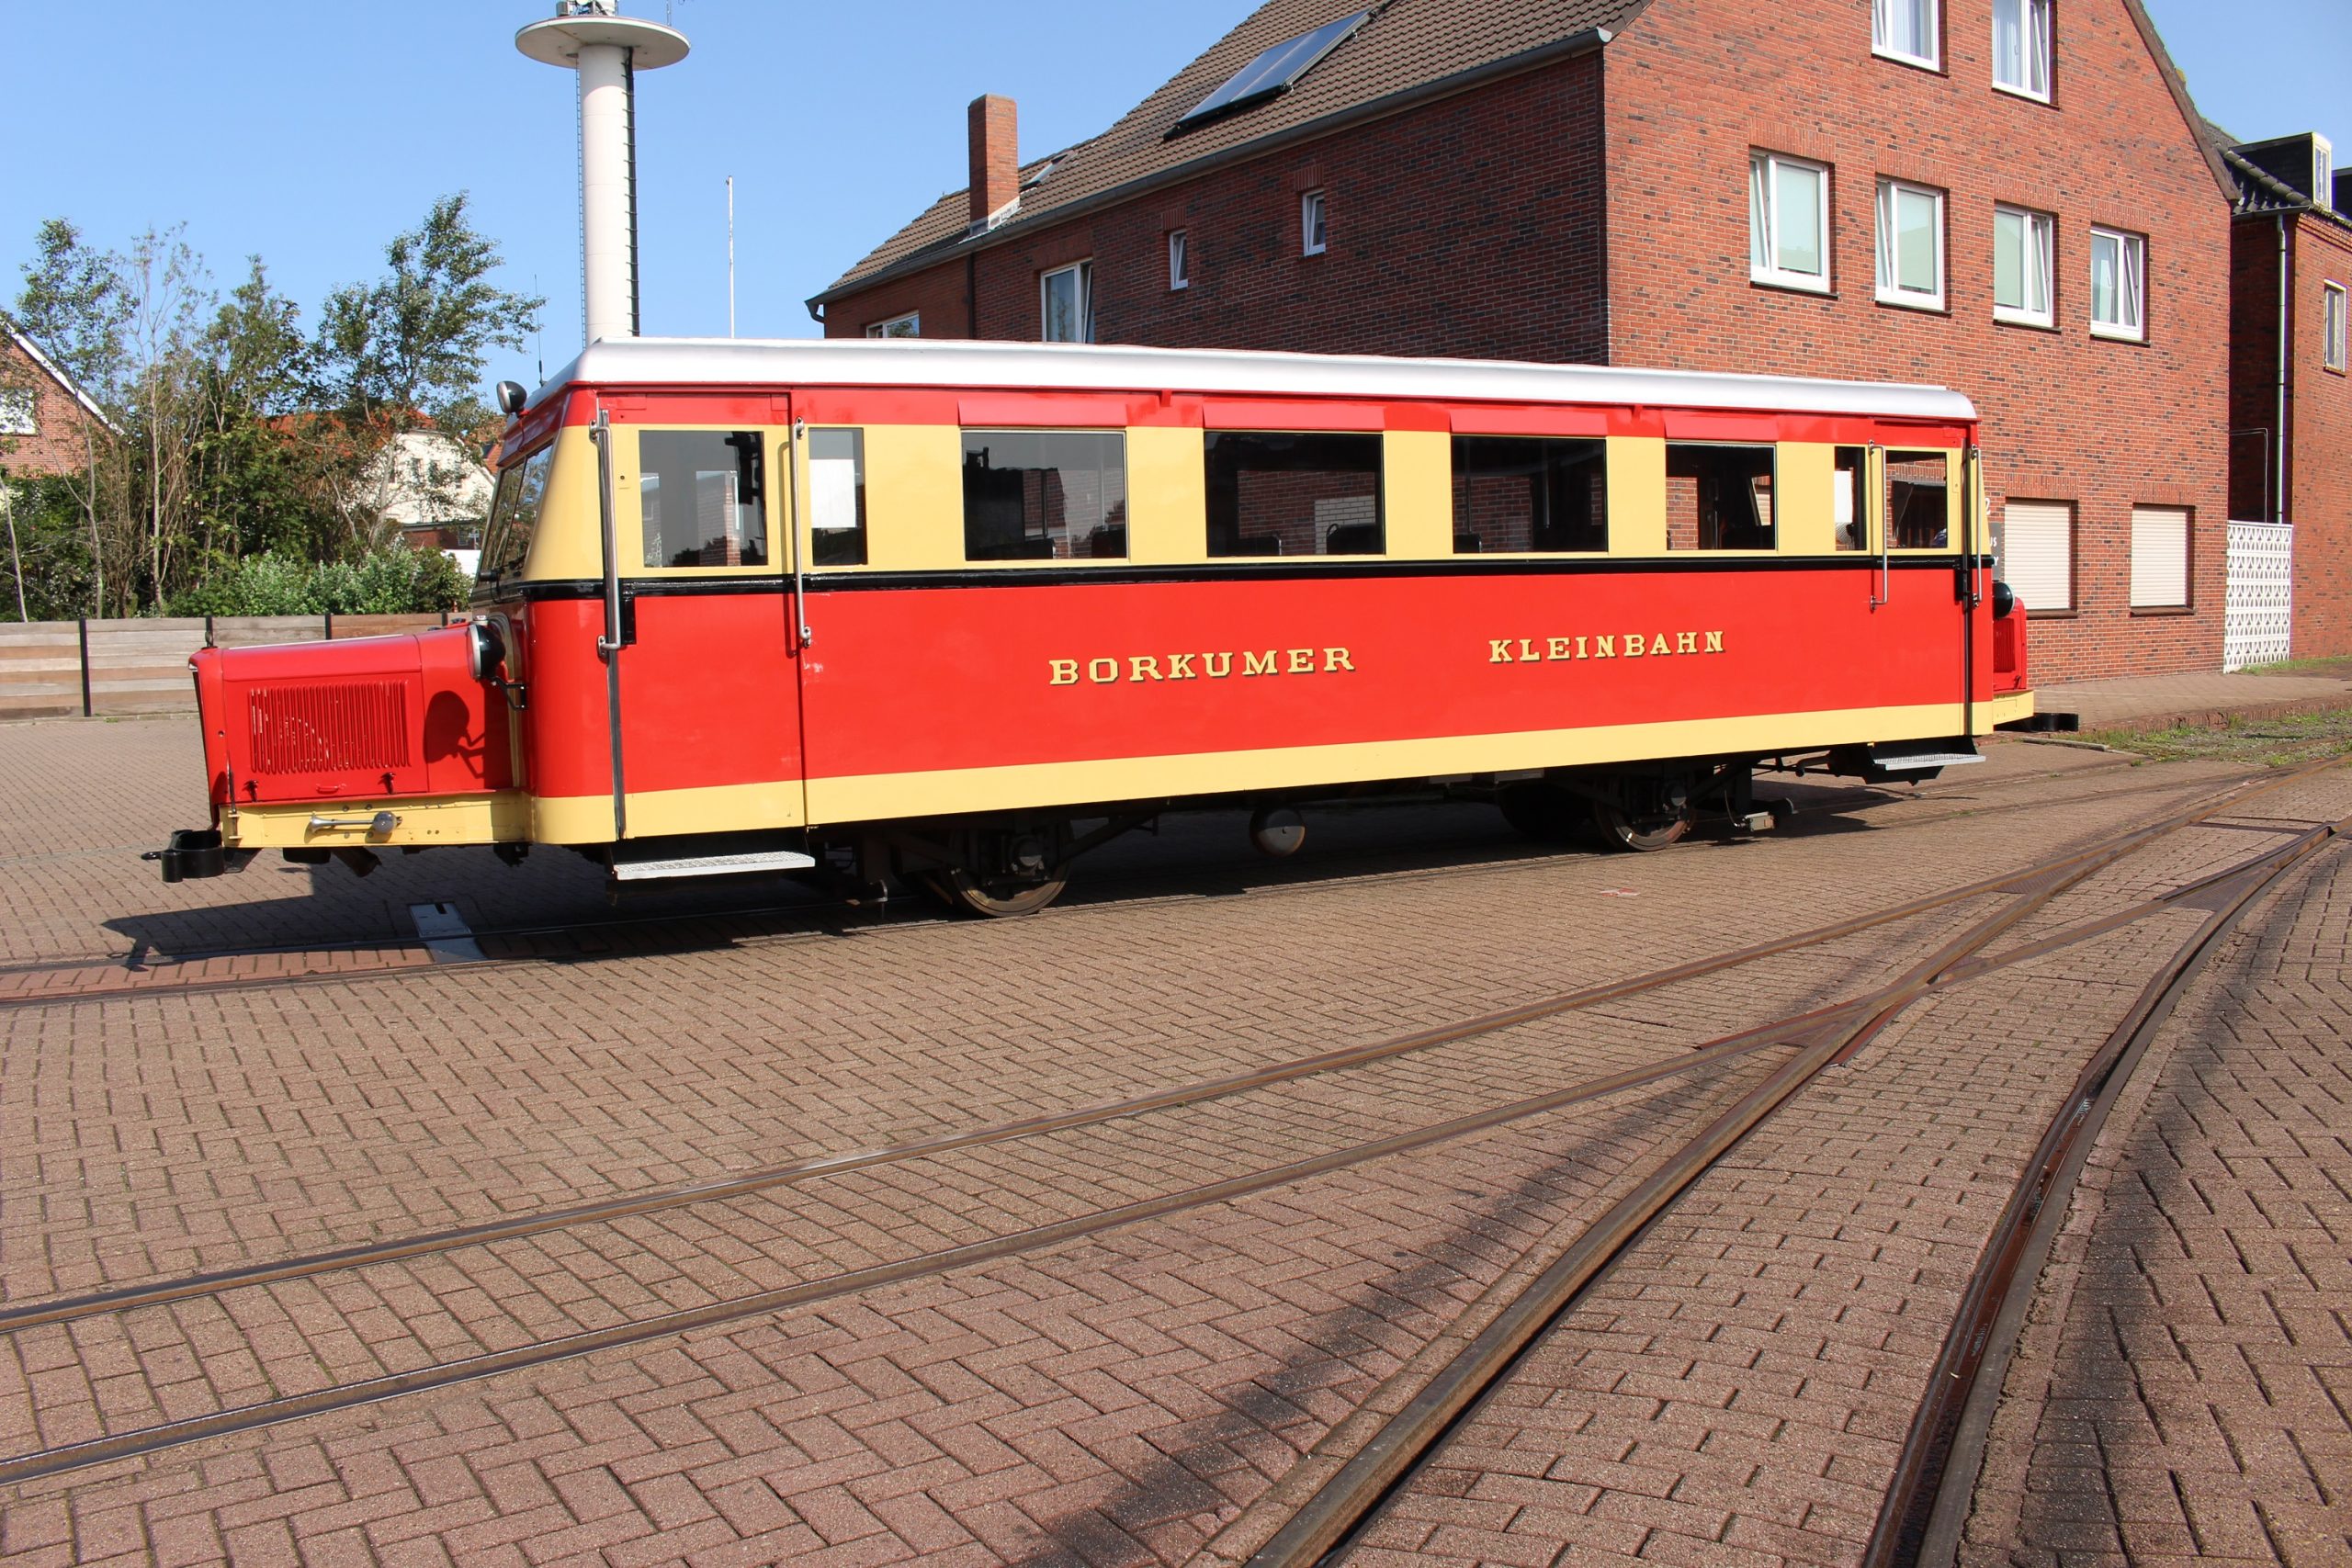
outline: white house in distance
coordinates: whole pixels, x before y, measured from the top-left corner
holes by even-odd
[[[440,431],[406,432],[390,439],[364,470],[355,502],[378,515],[388,527],[396,527],[412,548],[444,548],[469,578],[479,567],[480,532],[489,514],[494,492],[494,479],[471,446]]]

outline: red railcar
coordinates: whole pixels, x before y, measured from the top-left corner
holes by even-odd
[[[619,882],[784,869],[925,882],[970,909],[1015,913],[1050,902],[1079,852],[1179,805],[1253,805],[1270,846],[1295,840],[1281,813],[1304,799],[1430,784],[1493,797],[1521,826],[1547,834],[1584,819],[1626,848],[1661,847],[1710,811],[1756,827],[1750,773],[1770,758],[1871,777],[1920,776],[1974,756],[1973,736],[2030,716],[2023,626],[1990,581],[1973,407],[1944,389],[1542,366],[986,344],[634,342],[599,344],[515,411],[469,622],[409,637],[197,656],[215,823],[175,838],[165,875],[209,874],[265,848],[361,865],[379,847],[566,845],[596,856]]]

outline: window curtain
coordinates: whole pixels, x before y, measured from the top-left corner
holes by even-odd
[[[1919,59],[1935,58],[1934,0],[1873,0],[1874,47],[1894,53]]]
[[[1768,272],[1773,269],[1774,258],[1772,248],[1767,166],[1768,160],[1758,157],[1751,159],[1751,266],[1757,272]]]

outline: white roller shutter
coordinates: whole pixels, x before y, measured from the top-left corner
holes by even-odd
[[[2067,504],[2011,501],[2004,507],[2001,576],[2027,610],[2061,611],[2073,609],[2073,508]]]
[[[2176,608],[2188,605],[2188,511],[2176,508],[2135,507],[2132,516],[2132,584],[2131,605],[2134,608]]]

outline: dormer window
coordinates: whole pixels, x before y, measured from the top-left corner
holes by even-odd
[[[1886,58],[1931,70],[1940,70],[1940,30],[1939,0],[1873,0],[1873,52]]]

